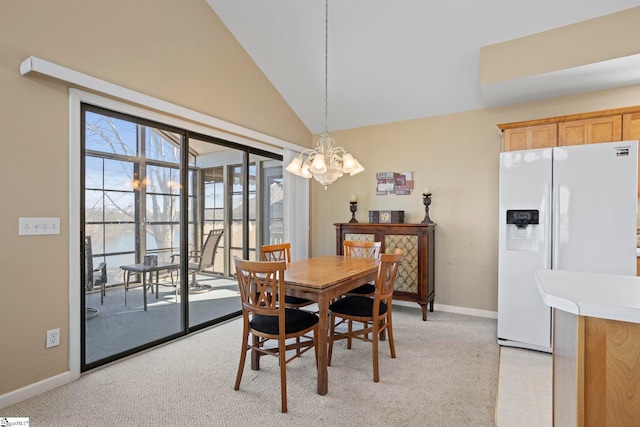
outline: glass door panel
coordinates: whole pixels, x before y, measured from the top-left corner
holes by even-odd
[[[229,265],[238,241],[242,242],[242,234],[238,234],[237,225],[234,221],[238,198],[233,189],[237,179],[235,172],[238,165],[242,165],[245,154],[243,150],[218,144],[213,140],[191,137],[189,141],[189,149],[195,159],[194,166],[190,169],[189,202],[189,225],[188,244],[190,253],[188,285],[188,324],[190,329],[197,329],[221,320],[238,315],[241,310],[237,282],[233,275],[234,269]],[[221,232],[220,238],[215,234]],[[199,255],[207,255],[206,259]]]
[[[84,176],[84,264],[85,282],[83,293],[85,316],[82,328],[83,346],[83,368],[95,366],[136,351],[180,334],[183,330],[181,301],[176,292],[180,270],[172,265],[172,256],[180,252],[180,154],[184,138],[181,134],[147,124],[140,120],[87,106],[83,107]]]

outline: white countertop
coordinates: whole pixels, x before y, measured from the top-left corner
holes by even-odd
[[[571,313],[578,315],[636,323],[640,323],[640,277],[555,270],[536,270],[535,277],[537,286],[546,305]]]

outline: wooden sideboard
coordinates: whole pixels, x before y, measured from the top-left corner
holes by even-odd
[[[399,268],[395,284],[394,299],[416,302],[422,307],[423,320],[427,321],[427,305],[432,313],[435,295],[434,272],[434,248],[435,224],[413,224],[349,223],[336,223],[336,254],[343,255],[343,240],[366,241],[381,241],[381,253],[394,253],[397,247],[402,249],[404,254],[403,260]]]

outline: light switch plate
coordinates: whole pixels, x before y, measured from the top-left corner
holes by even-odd
[[[60,218],[53,217],[49,218],[35,217],[19,217],[19,235],[49,235],[60,234]]]

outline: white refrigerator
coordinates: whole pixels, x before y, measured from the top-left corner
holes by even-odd
[[[628,275],[636,275],[637,184],[638,152],[638,141],[617,142],[527,150],[500,153],[498,309],[497,339],[499,344],[548,352],[552,351],[552,310],[543,303],[534,280],[534,272],[539,269],[555,269]],[[601,291],[606,293],[606,283]]]

